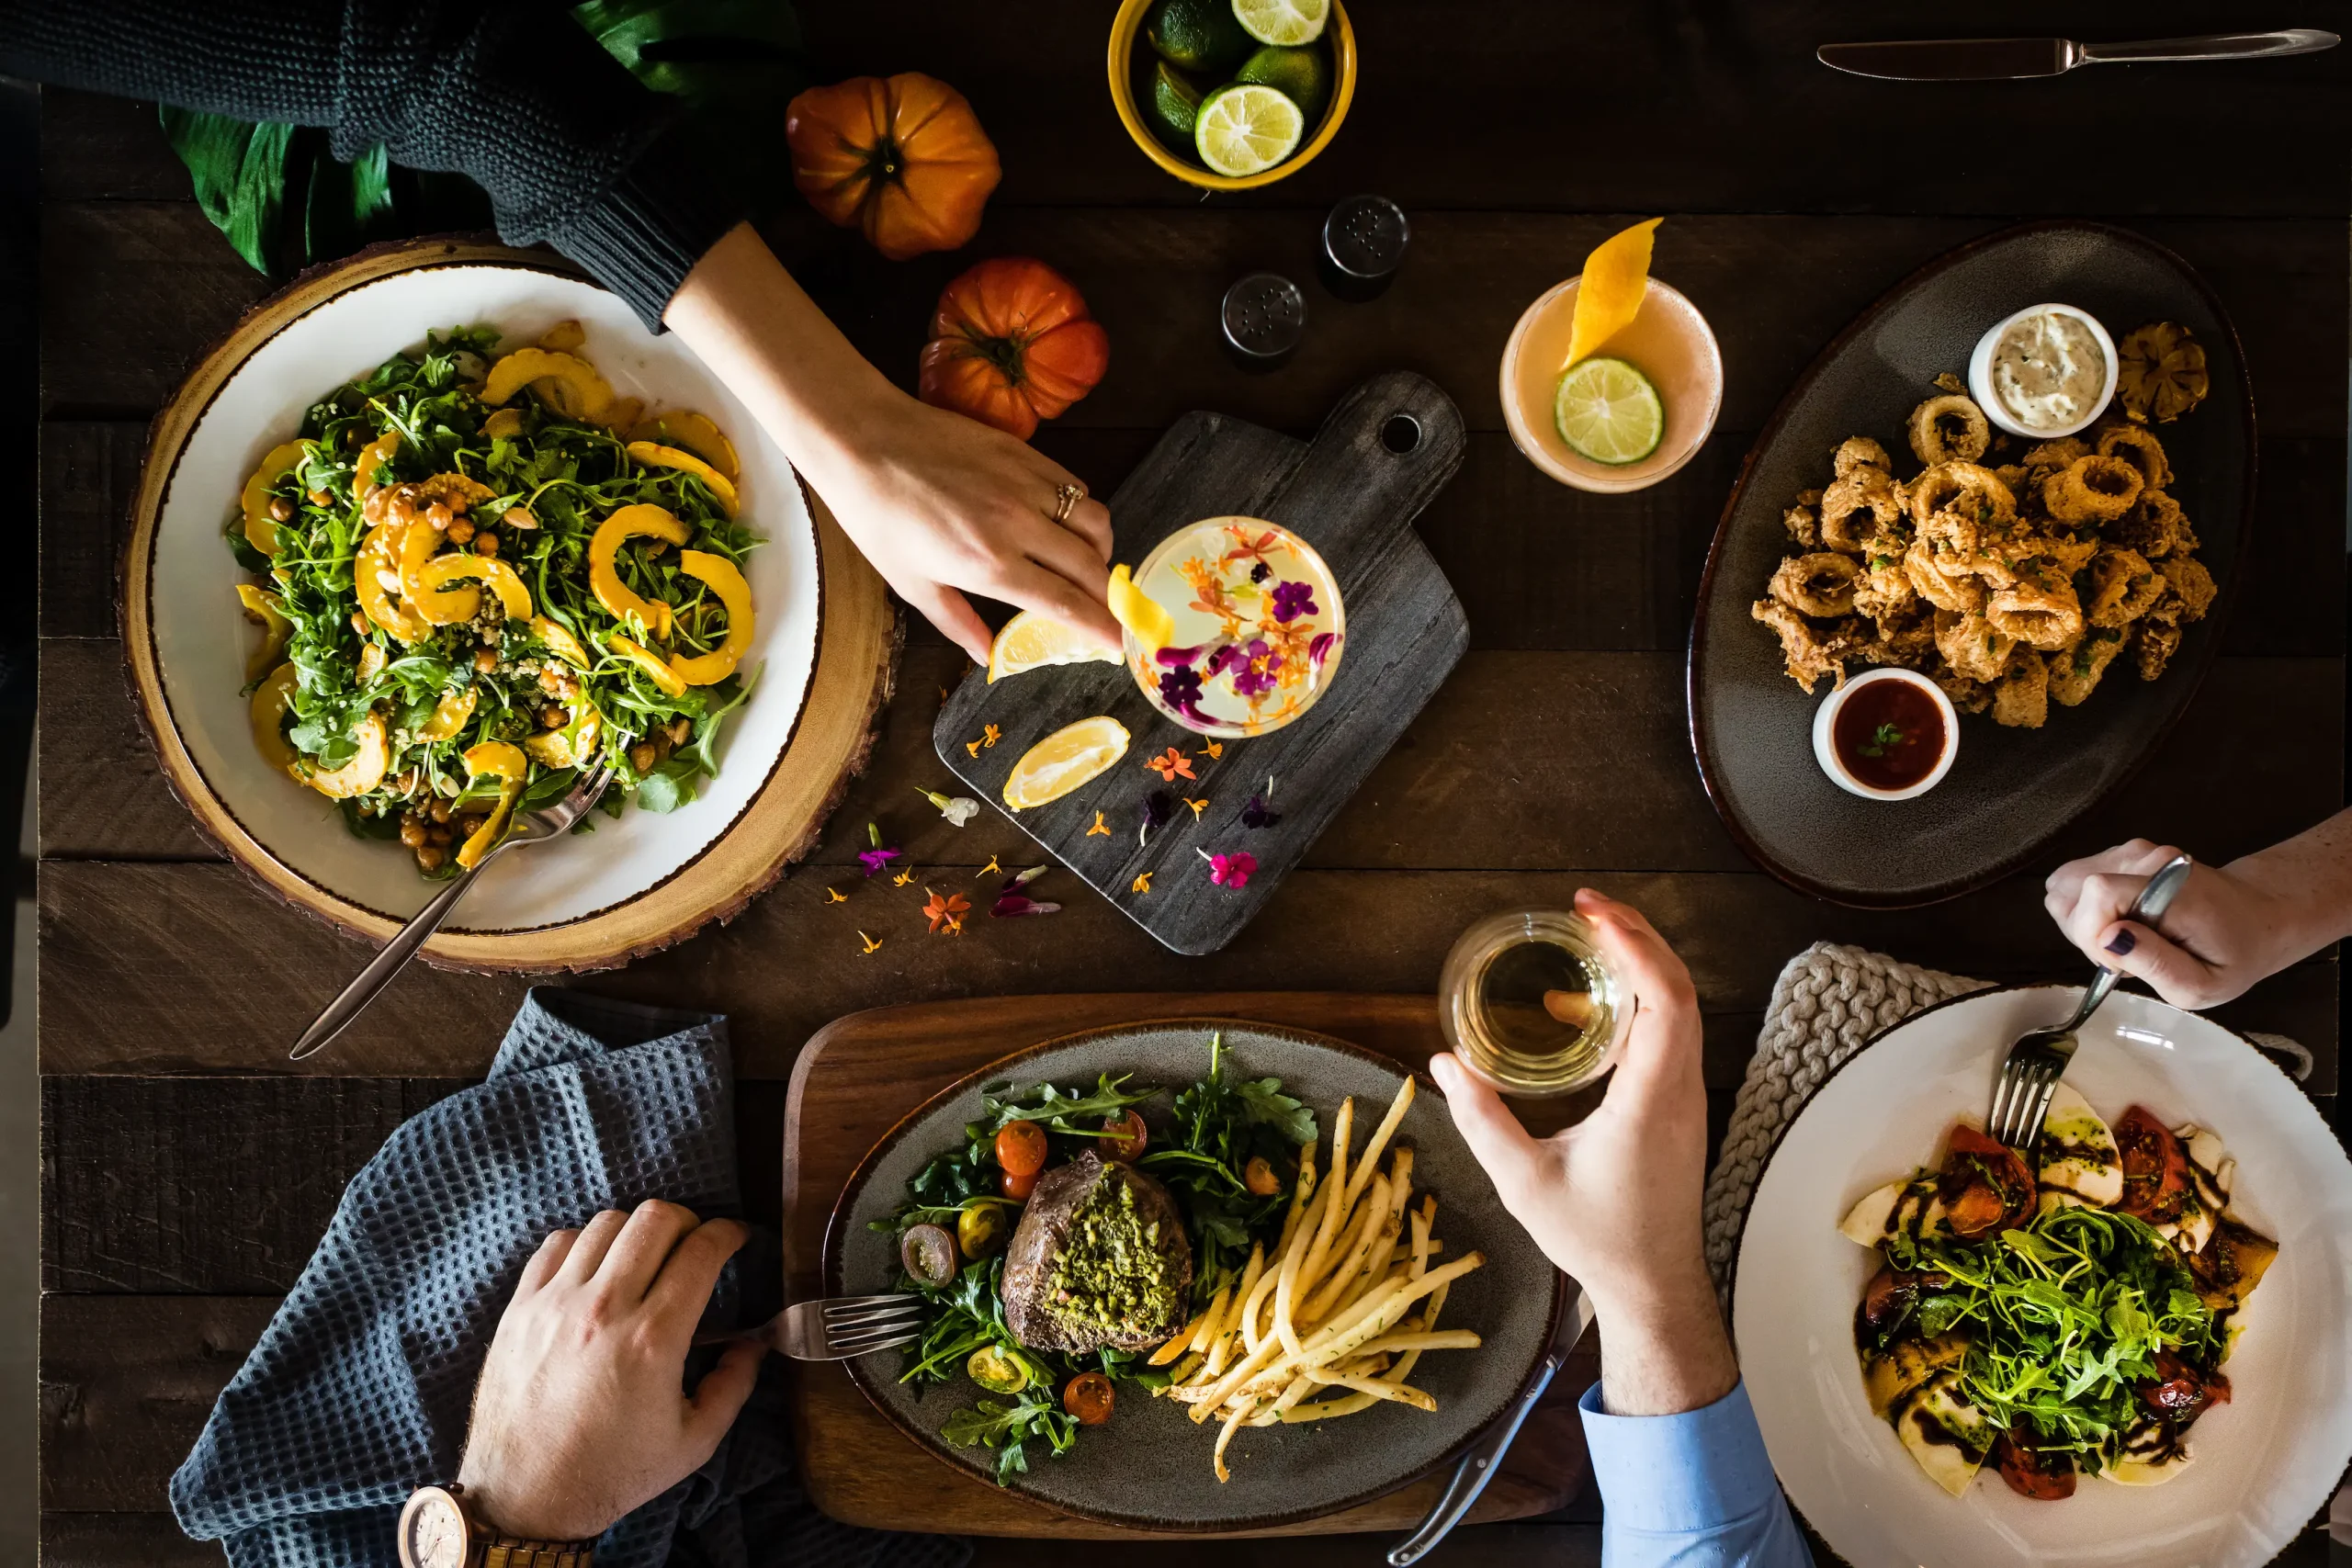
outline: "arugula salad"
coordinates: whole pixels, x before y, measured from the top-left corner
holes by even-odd
[[[897,1289],[920,1294],[933,1308],[900,1380],[916,1385],[942,1385],[961,1373],[980,1388],[982,1398],[947,1416],[941,1433],[951,1444],[993,1450],[999,1483],[1028,1469],[1031,1442],[1057,1456],[1076,1444],[1080,1427],[1109,1420],[1119,1384],[1157,1391],[1170,1384],[1169,1358],[1146,1355],[1234,1286],[1251,1250],[1281,1231],[1298,1176],[1301,1156],[1318,1137],[1316,1115],[1272,1077],[1245,1078],[1233,1071],[1220,1035],[1211,1037],[1206,1075],[1173,1096],[1165,1121],[1154,1127],[1139,1112],[1165,1090],[1104,1073],[1092,1087],[989,1085],[960,1146],[934,1156],[910,1180],[905,1202],[871,1228],[897,1237],[901,1269]],[[1096,1290],[1081,1317],[1071,1300],[1080,1258]],[[1182,1235],[1162,1235],[1157,1222],[1167,1213],[1180,1218]],[[1049,1264],[1057,1285],[1034,1283]]]
[[[716,773],[722,720],[747,697],[755,612],[741,564],[760,540],[738,517],[740,463],[724,433],[699,412],[653,412],[615,391],[583,357],[578,323],[562,322],[535,344],[500,355],[493,328],[456,327],[323,396],[307,411],[297,437],[269,451],[246,484],[225,543],[253,577],[237,592],[260,637],[245,670],[254,744],[275,769],[337,803],[354,834],[403,843],[424,876],[444,879],[480,862],[518,811],[560,800],[585,771],[613,770],[600,809],[672,811],[694,799],[697,780]]]
[[[2060,1084],[2033,1163],[1964,1122],[1950,1129],[1943,1164],[1866,1195],[1839,1225],[1846,1236],[1881,1254],[1854,1320],[1868,1398],[1923,1469],[1952,1495],[1961,1495],[1988,1460],[2016,1494],[2045,1502],[2071,1497],[2081,1474],[2136,1486],[2169,1482],[2189,1462],[2188,1427],[2233,1392],[2222,1367],[2240,1325],[2234,1320],[2278,1250],[2229,1210],[2234,1168],[2215,1134],[2191,1124],[2175,1128],[2136,1104],[2110,1125],[2072,1088]]]

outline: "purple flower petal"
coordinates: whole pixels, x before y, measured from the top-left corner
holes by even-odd
[[[1272,614],[1278,623],[1286,625],[1301,615],[1319,613],[1313,598],[1314,589],[1312,583],[1286,581],[1277,584],[1272,593]]]
[[[1142,801],[1143,826],[1147,831],[1163,826],[1171,819],[1175,803],[1171,794],[1165,790],[1154,790],[1147,795]]]
[[[1188,649],[1164,648],[1158,649],[1155,657],[1162,665],[1178,666],[1189,665],[1198,659],[1202,651],[1202,646],[1197,645]]]
[[[1338,642],[1338,633],[1323,632],[1315,637],[1310,643],[1308,651],[1310,661],[1315,667],[1320,668]]]
[[[994,918],[1012,918],[1046,915],[1059,911],[1063,906],[1057,903],[1030,899],[1023,894],[1008,892],[1000,897],[992,906],[990,913]]]
[[[1282,820],[1281,815],[1269,808],[1261,796],[1253,795],[1240,815],[1240,819],[1245,829],[1259,829],[1273,827]]]
[[[1159,693],[1170,705],[1182,711],[1194,707],[1201,694],[1202,683],[1200,676],[1187,666],[1168,671],[1159,677],[1158,686]]]
[[[1204,673],[1207,678],[1214,679],[1234,665],[1244,662],[1246,657],[1238,647],[1229,643],[1219,646],[1210,656],[1204,668]]]
[[[858,852],[857,858],[865,868],[865,876],[870,878],[887,868],[888,862],[901,856],[902,852],[896,848],[876,848]]]

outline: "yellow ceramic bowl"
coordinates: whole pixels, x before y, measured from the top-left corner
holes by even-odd
[[[1109,39],[1107,71],[1113,99],[1120,118],[1136,145],[1159,167],[1190,185],[1211,190],[1243,190],[1265,186],[1285,177],[1311,162],[1335,136],[1350,107],[1357,77],[1357,55],[1348,15],[1338,0],[1333,0],[1331,20],[1325,36],[1331,49],[1336,82],[1330,104],[1317,128],[1288,159],[1270,169],[1245,177],[1218,175],[1173,152],[1145,123],[1133,91],[1133,62],[1144,17],[1153,0],[1122,0]]]

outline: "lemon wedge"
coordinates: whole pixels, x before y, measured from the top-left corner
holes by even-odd
[[[1041,739],[1017,761],[1004,786],[1003,798],[1010,808],[1016,812],[1043,806],[1073,791],[1114,766],[1131,744],[1129,731],[1116,719],[1103,715],[1078,721]]]
[[[1041,667],[1083,662],[1120,663],[1120,649],[1099,646],[1083,632],[1032,611],[1022,611],[1000,630],[991,644],[988,675],[989,682]]]
[[[1168,612],[1141,591],[1133,581],[1128,567],[1122,565],[1113,568],[1108,589],[1108,604],[1117,621],[1150,652],[1169,645],[1173,637],[1173,621]]]
[[[1635,319],[1645,297],[1655,231],[1662,219],[1652,219],[1626,229],[1603,243],[1589,254],[1577,286],[1566,367],[1573,367],[1596,351]]]

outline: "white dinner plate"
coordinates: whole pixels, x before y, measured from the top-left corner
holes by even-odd
[[[2326,1502],[2352,1454],[2352,1165],[2311,1100],[2242,1036],[2149,998],[2119,992],[2085,1029],[2066,1078],[2109,1121],[2138,1101],[2173,1125],[2192,1121],[2219,1134],[2237,1165],[2232,1208],[2281,1247],[2241,1317],[2245,1329],[2225,1367],[2234,1396],[2199,1419],[2188,1438],[2194,1462],[2169,1484],[2136,1489],[2086,1476],[2071,1500],[2044,1504],[2013,1495],[1990,1467],[1956,1500],[1923,1473],[1865,1398],[1851,1327],[1862,1287],[1880,1259],[1835,1228],[1849,1205],[1868,1190],[1931,1161],[1954,1120],[1983,1122],[2001,1055],[2019,1033],[2063,1021],[2080,998],[2077,988],[2043,986],[1971,994],[1907,1020],[1849,1059],[1808,1102],[1772,1152],[1745,1224],[1735,1275],[1734,1325],[1743,1371],[1779,1478],[1797,1508],[1835,1550],[1859,1567],[2247,1568],[2268,1562]]]
[[[617,297],[578,278],[526,265],[445,264],[398,272],[341,291],[269,336],[232,371],[203,411],[169,474],[153,537],[148,607],[169,722],[209,792],[264,853],[322,893],[379,918],[406,919],[435,891],[401,846],[351,835],[336,806],[266,764],[250,740],[243,670],[255,634],[243,617],[233,589],[247,577],[222,541],[222,529],[261,455],[296,434],[308,405],[398,352],[421,346],[428,331],[483,323],[500,330],[503,349],[527,345],[560,320],[578,319],[587,334],[582,353],[622,396],[641,398],[649,411],[698,409],[727,433],[741,458],[742,520],[766,542],[749,555],[745,569],[758,613],[756,636],[741,667],[753,682],[750,698],[726,719],[718,776],[697,782],[697,799],[666,816],[632,808],[590,833],[500,858],[481,877],[447,928],[453,933],[514,933],[580,921],[661,886],[703,856],[759,796],[792,737],[808,694],[819,647],[820,588],[817,531],[787,458],[734,397],[674,335],[654,336]]]

